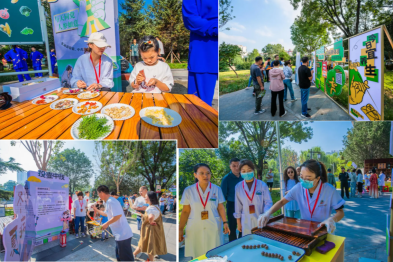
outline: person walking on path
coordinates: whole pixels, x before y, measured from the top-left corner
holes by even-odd
[[[344,191],[345,189],[345,193],[348,200],[349,198],[349,186],[348,182],[349,178],[349,174],[346,172],[344,167],[341,168],[341,173],[339,175],[339,179],[341,182],[341,197],[344,198]]]
[[[272,58],[268,57],[266,63],[265,69],[266,75],[266,82],[270,82],[269,73],[269,72],[271,68],[271,59]]]
[[[358,197],[362,198],[363,188],[363,177],[362,173],[360,169],[359,168],[356,172],[357,176],[357,183],[358,193]]]
[[[73,207],[75,219],[74,221],[75,225],[75,234],[76,238],[82,237],[86,236],[84,232],[85,230],[84,223],[87,209],[87,205],[86,200],[83,199],[83,194],[84,193],[80,192],[77,194],[78,198],[73,204]],[[79,234],[79,225],[81,225],[81,231]]]
[[[291,101],[293,102],[298,100],[295,98],[293,89],[292,84],[292,68],[291,61],[289,60],[284,63],[284,67],[283,71],[285,76],[285,78],[283,82],[285,87],[284,92],[284,102],[287,101],[287,97],[288,91],[287,91],[288,89],[291,97]]]
[[[162,214],[166,213],[165,212],[165,209],[167,201],[166,196],[163,192],[159,200],[160,204],[160,209]]]
[[[136,198],[136,199],[132,208],[137,211],[143,215],[148,206],[145,201],[145,197],[148,191],[146,186],[142,186],[139,190],[140,197]],[[142,216],[137,214],[137,222],[138,230],[141,230],[142,220]]]
[[[272,169],[269,169],[269,173],[267,175],[267,186],[269,187],[269,191],[272,191],[274,179],[274,172],[273,174]]]
[[[133,39],[133,42],[130,47],[131,61],[129,62],[131,62],[133,66],[137,63],[139,62],[139,47],[137,43],[137,40],[135,39]]]
[[[102,229],[105,230],[110,227],[116,242],[116,256],[118,261],[134,261],[134,258],[131,245],[131,241],[133,234],[131,229],[124,214],[121,206],[119,202],[114,198],[110,196],[108,187],[104,185],[100,185],[97,189],[97,193],[100,199],[102,199],[105,203],[105,211],[101,211],[93,204],[94,211],[103,216],[108,217],[108,221],[102,225]]]
[[[357,182],[357,178],[356,169],[353,169],[351,173],[350,171],[350,180],[351,190],[350,188],[351,197],[355,197]]]
[[[167,254],[167,249],[162,215],[158,206],[158,201],[156,193],[152,191],[148,191],[145,197],[145,201],[149,206],[146,210],[142,218],[142,227],[139,241],[138,246],[134,252],[134,257],[136,257],[139,253],[143,252],[148,254],[149,259],[146,261],[154,261],[155,255],[163,255]]]
[[[336,180],[334,174],[331,173],[331,169],[329,168],[327,169],[328,173],[328,183],[332,185],[336,188],[337,188],[336,184]]]
[[[369,180],[370,181],[369,192],[370,198],[379,198],[378,185],[378,177],[376,173],[376,169],[374,168],[372,168],[371,174]]]
[[[279,65],[280,61],[276,60],[272,62],[274,67],[270,72],[270,76],[271,82],[269,88],[271,91],[272,96],[271,97],[271,111],[272,117],[274,117],[276,113],[277,109],[276,101],[278,96],[279,104],[279,116],[282,117],[286,115],[286,111],[285,111],[283,99],[284,99],[284,85],[283,81],[285,78],[284,74],[282,69],[279,68]]]
[[[311,83],[313,72],[308,67],[309,62],[309,58],[307,57],[303,57],[302,60],[302,65],[298,68],[299,88],[300,86],[301,96],[302,111],[301,116],[305,118],[309,118],[312,116],[308,114],[308,110],[312,110],[306,106],[308,101]]]
[[[237,184],[243,180],[240,174],[239,165],[241,160],[237,158],[232,158],[229,162],[230,172],[224,176],[221,183],[221,187],[224,197],[226,201],[226,208],[228,223],[229,228],[231,233],[229,235],[229,241],[232,241],[242,237],[242,231],[237,235],[236,229],[237,227],[237,220],[233,215],[235,212],[235,188]]]
[[[381,171],[379,177],[380,194],[381,196],[383,193],[382,194],[383,188],[385,185],[385,180],[386,176],[383,171]]]
[[[257,115],[265,112],[266,110],[265,109],[261,109],[262,100],[265,93],[263,81],[261,71],[259,67],[260,64],[262,64],[262,57],[259,56],[255,58],[255,64],[251,65],[250,72],[251,76],[252,76],[254,87],[254,91],[256,98],[255,107],[255,111],[254,115]]]

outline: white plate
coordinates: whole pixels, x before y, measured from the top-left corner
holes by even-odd
[[[82,95],[88,93],[93,93],[89,91],[87,91],[79,94],[78,95],[77,97],[80,99],[92,99],[98,97],[100,94],[100,92],[96,92],[96,95],[86,98],[83,98]]]
[[[71,95],[75,95],[79,94],[79,93],[84,91],[82,90],[84,89],[74,88],[69,89],[63,90],[63,94]],[[78,92],[76,93],[72,93],[69,91],[73,90],[77,90],[79,89],[79,92],[78,94]]]
[[[74,101],[74,105],[76,105],[79,101],[77,99],[69,98],[64,98],[66,99],[61,99],[52,103],[50,106],[51,109],[56,110],[62,110],[67,109],[72,107],[74,106],[70,106],[66,108],[58,108],[54,107],[57,106],[55,105],[62,101],[67,100]]]
[[[101,113],[101,114],[105,114],[105,110],[111,108],[118,107],[118,108],[123,106],[126,107],[130,108],[131,112],[131,115],[127,117],[117,118],[113,118],[113,120],[125,120],[130,118],[134,116],[135,114],[135,110],[132,106],[125,104],[117,103],[113,103],[115,104],[109,104],[102,108]]]
[[[59,98],[57,95],[48,95],[44,96],[46,97],[45,101],[47,102],[44,104],[39,104],[39,105],[43,105],[54,102],[56,100]],[[35,99],[31,102],[36,105],[38,104],[35,103],[39,100],[43,100],[39,97]],[[54,98],[52,99],[47,99],[49,98]]]
[[[96,101],[84,101],[86,102],[81,102],[73,106],[72,111],[76,114],[83,115],[87,115],[95,113],[100,111],[103,105],[100,102]],[[83,105],[89,102],[92,103],[96,103],[98,106],[98,108],[90,110],[90,112],[82,113],[78,113],[78,109],[79,111],[78,107]]]
[[[142,109],[139,114],[142,120],[143,120],[149,124],[154,126],[161,127],[165,128],[174,127],[180,124],[182,120],[181,116],[175,111],[172,110],[168,108],[160,107],[148,107]],[[172,125],[165,125],[153,124],[153,120],[145,115],[146,110],[149,110],[147,109],[152,109],[157,110],[164,109],[166,113],[174,118],[173,122],[172,120]]]
[[[100,137],[95,140],[102,140],[104,139],[111,134],[114,128],[114,122],[109,116],[102,114],[96,114],[97,117],[102,118],[107,118],[108,120],[107,124],[106,125],[110,126],[110,131],[106,134],[101,137]],[[73,125],[71,129],[71,134],[74,139],[79,140],[88,140],[86,139],[80,139],[79,137],[79,133],[78,128],[83,119],[83,117],[82,117],[76,121]]]

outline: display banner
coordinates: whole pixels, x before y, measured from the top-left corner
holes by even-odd
[[[0,44],[32,43],[43,43],[43,38],[39,10],[39,2],[36,0],[0,0]]]
[[[317,60],[325,60],[325,47],[323,46],[321,47],[317,50],[316,51]]]
[[[372,121],[383,120],[383,72],[384,68],[383,59],[383,34],[382,27],[370,31],[356,36],[349,39],[349,83],[350,87],[349,94],[349,111],[352,117],[360,121]]]
[[[60,174],[42,171],[37,172],[29,171],[27,174],[27,180],[26,184],[29,190],[29,195],[32,201],[32,210],[34,214],[35,232],[36,236],[35,241],[35,245],[38,245],[52,241],[57,240],[60,233],[63,229],[63,214],[69,211],[69,191],[68,187],[69,181],[68,177]]]
[[[338,62],[346,62],[346,60],[344,56],[344,52],[343,41],[344,40],[340,39],[339,40],[335,42],[332,49],[328,49],[325,54],[331,58],[331,61]]]
[[[327,94],[331,97],[340,95],[342,92],[343,86],[345,85],[345,81],[346,79],[344,70],[340,65],[336,65],[333,69],[328,71],[326,82],[326,88]]]
[[[88,47],[86,41],[90,35],[95,32],[100,32],[104,34],[111,48],[107,48],[104,54],[111,58],[113,62],[114,73],[113,78],[114,84],[113,91],[122,91],[121,79],[119,27],[118,12],[118,0],[50,0],[51,13],[53,24],[53,30],[59,76],[63,87],[69,87],[73,69],[78,58],[84,54],[84,50]]]

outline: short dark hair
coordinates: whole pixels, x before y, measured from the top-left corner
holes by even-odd
[[[118,196],[117,193],[116,193],[112,191],[110,194],[112,196]]]
[[[278,66],[280,63],[280,61],[276,60],[274,60],[273,63],[274,66]]]
[[[83,198],[83,192],[80,191],[77,195],[78,196],[82,196]]]
[[[254,166],[253,162],[247,159],[243,159],[240,161],[239,170],[241,170],[243,166],[247,165],[248,166],[252,169],[255,170],[255,166]]]
[[[104,185],[99,185],[101,186],[97,187],[97,191],[98,193],[102,192],[106,194],[109,194],[109,189],[108,187]]]
[[[230,158],[229,164],[231,164],[233,162],[240,162],[240,159],[238,158],[232,158],[231,160]]]
[[[158,53],[159,51],[159,45],[157,40],[154,36],[148,35],[150,36],[145,36],[139,41],[138,46],[140,52],[147,52],[149,49],[154,48],[154,51]]]
[[[204,163],[198,163],[200,164],[196,164],[194,167],[194,173],[198,173],[197,172],[200,167],[207,167],[210,171],[211,173],[211,168],[209,167],[210,166]],[[196,184],[198,181],[198,180],[196,177],[195,180]]]
[[[376,173],[377,170],[374,166],[372,169],[372,173]]]
[[[100,205],[99,208],[99,209],[104,208],[106,207],[104,205]]]
[[[87,191],[84,193],[87,194],[91,192]]]
[[[306,56],[301,59],[302,63],[305,63],[309,61],[309,58]]]
[[[270,60],[272,58],[268,57],[267,60]]]
[[[287,66],[292,63],[291,62],[290,60],[286,61],[285,61],[284,65]]]
[[[274,58],[278,57],[280,55],[275,55]]]
[[[151,205],[158,205],[158,201],[156,193],[153,191],[148,191],[147,195],[151,203]]]
[[[356,169],[353,169],[352,172],[356,172]]]
[[[331,172],[331,168],[328,168],[327,171],[330,172]]]
[[[345,170],[345,168],[343,167],[340,168]]]
[[[262,57],[258,56],[255,58],[255,62],[259,62],[258,61],[262,60]]]
[[[284,60],[284,58],[280,58],[280,60]]]

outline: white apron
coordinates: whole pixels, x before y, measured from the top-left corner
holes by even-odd
[[[250,191],[244,180],[236,185],[235,190],[235,209],[234,218],[241,218],[242,230],[242,235],[251,234],[251,229],[258,226],[258,218],[260,214],[262,214],[271,208],[273,204],[268,187],[263,181],[255,179]],[[254,205],[255,213],[250,214],[249,205]],[[255,187],[255,193],[253,192]],[[249,200],[252,199],[252,201]]]
[[[224,240],[223,235],[223,222],[217,211],[218,204],[225,202],[221,188],[211,183],[211,190],[209,185],[203,194],[200,187],[198,188],[204,203],[209,193],[205,211],[208,211],[208,219],[204,220],[201,219],[201,213],[204,209],[195,184],[194,185],[187,187],[184,191],[181,204],[189,204],[191,208],[191,212],[186,225],[185,248],[185,256],[195,258],[200,256],[212,249],[223,244]]]

